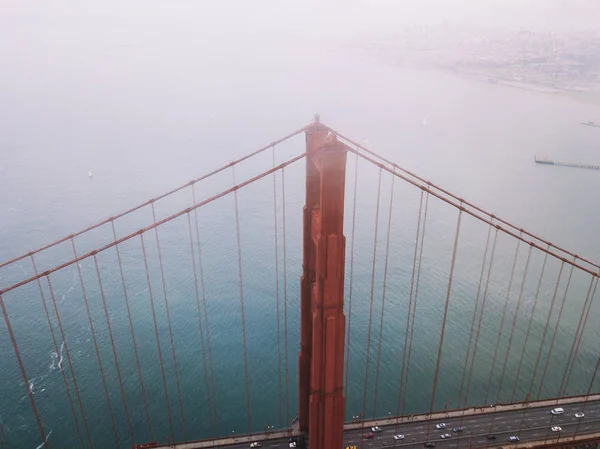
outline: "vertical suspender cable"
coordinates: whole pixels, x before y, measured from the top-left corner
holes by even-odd
[[[498,234],[498,229],[496,226],[492,247],[484,291],[481,306],[481,312],[479,317],[473,352],[469,369],[467,384],[465,390],[465,400],[464,398],[463,408],[468,407],[468,400],[474,365],[476,358],[478,346],[478,342],[481,331],[482,323],[485,311],[486,300],[487,300],[489,284],[493,267],[496,246]]]
[[[371,287],[368,330],[367,336],[365,374],[364,389],[362,415],[364,419],[366,416],[366,408],[367,390],[369,369],[370,353],[371,330],[372,326],[373,305],[374,299],[375,269],[376,265],[378,230],[379,217],[380,199],[381,190],[382,172],[380,167],[379,174],[378,189],[376,206],[375,221],[374,243],[373,248],[372,270],[371,281]]]
[[[77,270],[86,309],[92,337],[95,349],[97,359],[107,403],[117,447],[121,447],[121,445],[116,426],[114,414],[110,397],[106,383],[105,375],[97,341],[90,308],[86,290],[81,272],[81,268],[79,263],[76,263]],[[77,253],[75,245],[74,238],[70,238],[74,255],[77,259]]]
[[[474,333],[475,331],[475,325],[478,309],[483,277],[487,260],[487,255],[489,247],[492,226],[488,226],[488,230],[481,268],[476,297],[476,301],[474,307],[469,337],[461,379],[461,386],[460,384],[458,399],[456,404],[456,408],[460,408],[467,366]]]
[[[279,428],[283,428],[282,423],[282,408],[281,361],[280,323],[280,308],[279,285],[279,259],[278,236],[277,209],[277,193],[276,172],[273,172],[273,203],[274,225],[274,238],[275,260],[275,282],[276,316],[277,348],[277,369],[278,391],[278,406]],[[272,164],[275,168],[275,145],[272,146]]]
[[[539,295],[547,261],[548,253],[546,252],[545,254],[541,271],[539,278],[533,305],[528,323],[525,339],[523,345],[515,379],[513,386],[513,389],[510,401],[512,403],[515,397],[516,391],[524,357],[525,352],[529,339],[531,327],[532,322],[534,318],[536,309],[538,303]]]
[[[402,401],[401,414],[404,415],[405,411],[405,405],[409,380],[411,358],[412,352],[412,345],[415,325],[418,295],[420,282],[420,277],[425,236],[428,213],[429,191],[427,191],[425,197],[425,208],[424,212],[420,246],[417,272],[415,290],[412,310],[410,336],[409,338],[408,353],[406,361],[406,365],[404,385],[404,391]]]
[[[539,349],[534,368],[533,373],[529,387],[527,391],[530,396],[533,386],[538,369],[548,329],[559,286],[563,271],[565,262],[565,260],[562,260],[559,272],[555,286],[553,295],[549,309]]]
[[[490,374],[486,391],[486,394],[484,403],[487,404],[491,386],[498,350],[499,345],[501,337],[508,304],[510,296],[510,292],[512,285],[514,277],[515,270],[517,263],[518,255],[521,241],[518,240],[516,248],[509,282],[506,295],[503,311],[498,332],[497,339],[494,351],[494,354],[490,371]]]
[[[158,329],[154,300],[154,296],[152,290],[146,252],[143,234],[140,234],[140,237],[143,255],[149,295],[156,340],[159,362],[165,395],[166,402],[166,406],[170,429],[170,433],[171,441],[174,441],[174,431],[171,408],[165,374],[163,358]]]
[[[242,327],[242,333],[244,356],[245,381],[246,389],[246,397],[248,421],[248,433],[252,433],[251,405],[248,364],[247,349],[244,302],[243,279],[242,265],[241,242],[239,218],[238,193],[238,189],[234,189],[234,199],[236,222],[236,235],[237,239],[238,261],[239,288],[240,292],[241,315]],[[235,187],[235,173],[234,168],[232,165],[233,183]]]
[[[122,377],[114,340],[110,318],[108,313],[106,301],[96,254],[93,255],[94,261],[103,307],[108,329],[116,371],[126,417],[126,422],[130,436],[131,444],[134,445],[135,441],[131,424],[127,402],[123,385]]]
[[[4,444],[3,439],[6,440],[6,434],[4,428],[0,422],[0,449],[7,449],[8,447],[8,446]],[[7,442],[6,444],[8,444]]]
[[[387,281],[388,265],[390,240],[392,221],[393,202],[394,194],[394,186],[395,176],[392,174],[391,192],[390,196],[388,225],[386,241],[384,275],[382,297],[382,305],[380,321],[380,329],[378,345],[376,369],[373,414],[376,418],[377,415],[378,382],[379,376],[380,361],[382,338],[385,305]]]
[[[47,281],[52,301],[54,310],[59,328],[65,351],[65,353],[71,374],[75,392],[81,413],[87,439],[90,449],[93,449],[93,446],[85,412],[81,398],[78,385],[77,380],[73,366],[67,341],[57,305],[56,299],[50,278],[49,276],[45,276]]]
[[[429,414],[433,413],[435,402],[435,396],[439,374],[439,368],[441,360],[448,311],[455,265],[457,251],[460,232],[462,215],[462,202],[461,204],[458,216],[451,263],[446,298],[444,309],[440,339],[438,349],[437,359],[433,385],[430,405]],[[426,440],[429,438],[431,420],[429,420],[427,434]]]
[[[200,282],[202,291],[202,299],[204,315],[204,319],[207,345],[209,373],[212,387],[213,409],[216,431],[218,434],[219,428],[219,422],[217,405],[217,401],[212,362],[212,355],[210,341],[210,329],[208,317],[205,282],[201,247],[199,233],[198,215],[197,214],[198,208],[194,208],[194,217],[195,225],[196,241],[198,256],[198,262],[200,278]],[[194,204],[196,204],[194,183],[192,186],[192,199]]]
[[[25,369],[10,321],[8,316],[3,297],[4,296],[0,295],[0,309],[4,318],[13,348],[17,359],[21,374],[30,402],[35,418],[40,436],[44,447],[49,448],[46,437],[33,394]]]
[[[158,230],[158,226],[154,227],[159,263],[162,288],[165,301],[165,307],[172,355],[174,368],[174,374],[177,390],[180,410],[182,421],[182,428],[184,441],[187,441],[186,422],[181,393],[176,355],[172,330],[168,297],[166,289],[166,282],[165,280],[162,259],[160,242]],[[154,224],[156,220],[154,202],[151,203]]]
[[[205,385],[206,397],[210,423],[211,435],[214,434],[212,409],[211,407],[210,388],[210,384],[207,370],[203,329],[201,315],[200,295],[199,292],[196,268],[191,221],[190,213],[187,214],[190,240],[190,247],[194,280],[195,295],[198,315],[198,322],[201,344],[201,348]]]
[[[289,391],[288,360],[288,332],[287,309],[287,253],[286,230],[286,205],[285,182],[285,166],[281,168],[282,175],[282,226],[283,248],[283,257],[284,307],[284,334],[285,356],[285,372],[286,394],[286,426],[289,425]]]
[[[562,316],[563,311],[571,281],[574,268],[573,264],[570,270],[561,305],[559,311],[556,323],[555,323],[553,331],[549,350],[545,362],[539,387],[538,386],[537,398],[539,401],[542,392],[546,374],[547,370],[551,357],[557,332]]]
[[[516,309],[514,314],[507,348],[504,360],[503,365],[499,386],[497,391],[496,402],[497,404],[499,402],[506,370],[507,361],[509,357],[513,339],[516,322],[518,317],[524,289],[527,277],[529,265],[531,257],[532,250],[532,246],[530,246],[529,249],[520,290],[518,298],[517,303]]]
[[[130,332],[131,333],[135,359],[141,390],[145,413],[150,436],[150,440],[154,440],[154,436],[151,424],[147,401],[145,387],[139,357],[137,342],[135,336],[128,295],[125,281],[120,252],[119,245],[115,245],[119,267],[121,280],[129,324]],[[114,220],[111,221],[114,242],[116,242],[117,238]]]
[[[566,370],[561,383],[561,388],[559,391],[559,396],[561,397],[565,395],[572,371],[575,364],[583,334],[586,326],[590,311],[595,295],[598,279],[595,275],[591,280],[590,285],[594,284],[593,290],[590,295],[589,289],[586,302],[582,311],[578,328],[580,327],[579,335],[576,334],[571,349],[570,358],[572,355],[572,364],[567,363]]]
[[[353,279],[354,269],[353,265],[354,261],[355,235],[356,213],[357,186],[358,164],[358,154],[356,154],[355,162],[354,181],[353,204],[352,215],[351,236],[352,240],[351,244],[349,284],[348,315],[348,325],[346,343],[345,379],[344,385],[345,385],[344,397],[346,398],[346,407],[348,403],[348,381],[349,369],[351,333],[352,305],[353,283]]]
[[[59,367],[68,399],[81,447],[84,448],[84,443],[82,437],[81,432],[74,405],[67,379],[66,375],[62,367]],[[48,325],[49,326],[55,353],[60,359],[61,355],[61,351],[58,346],[54,330],[51,321],[49,311],[47,305],[46,298],[43,292],[40,279],[38,277],[37,282]],[[31,259],[35,274],[38,276],[37,268],[33,253]]]
[[[410,325],[414,283],[416,271],[417,253],[418,253],[422,211],[423,201],[423,191],[421,191],[418,215],[417,230],[415,240],[415,246],[413,258],[413,266],[411,280],[411,287],[409,297],[409,303],[405,328],[405,333],[402,364],[401,367],[401,374],[399,384],[397,402],[397,410],[396,415],[400,417],[401,411],[401,406],[403,394],[404,375],[407,351],[407,347]],[[396,422],[396,429],[394,433],[397,433],[398,419]]]

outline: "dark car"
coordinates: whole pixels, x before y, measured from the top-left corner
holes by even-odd
[[[454,428],[453,431],[454,432],[456,433],[461,432],[465,430],[465,427],[461,426],[458,426]]]
[[[495,440],[496,438],[496,436],[492,434],[491,434],[486,437],[490,440]]]
[[[425,442],[424,445],[424,447],[428,448],[432,448],[435,447],[435,443],[431,442]]]
[[[374,434],[373,432],[369,432],[363,435],[364,439],[370,439],[374,438]]]

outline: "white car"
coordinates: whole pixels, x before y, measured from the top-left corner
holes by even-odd
[[[405,438],[404,434],[398,434],[393,436],[394,440],[403,440]]]
[[[551,429],[551,431],[556,432],[561,432],[562,430],[563,429],[559,426],[552,426]]]
[[[507,440],[510,442],[519,442],[520,440],[518,436],[509,436]]]
[[[442,439],[446,439],[451,438],[451,434],[447,433],[443,434],[440,436]]]
[[[380,432],[383,430],[380,427],[376,426],[374,427],[373,428],[372,426],[371,431],[375,433],[376,432]]]
[[[296,448],[296,442],[294,441],[289,443],[289,448]]]
[[[436,425],[436,429],[444,429],[446,428],[446,424],[444,423],[440,423]]]
[[[559,407],[551,410],[551,414],[555,415],[559,415],[564,413],[564,409],[560,407]]]
[[[250,444],[250,448],[257,448],[262,447],[262,443],[258,442],[253,442]]]
[[[579,412],[574,415],[577,418],[582,418],[586,415],[583,412]]]

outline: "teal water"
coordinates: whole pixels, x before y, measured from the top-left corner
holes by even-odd
[[[143,32],[118,35],[107,44],[89,36],[84,44],[58,39],[45,48],[42,41],[30,41],[31,53],[54,56],[32,58],[11,54],[12,66],[1,73],[0,142],[0,260],[6,260],[136,204],[240,156],[309,121],[316,109],[328,124],[369,145],[387,157],[487,209],[580,254],[596,259],[600,245],[596,230],[600,177],[593,171],[535,166],[532,154],[541,151],[558,160],[598,164],[598,133],[577,123],[598,114],[598,109],[560,96],[548,96],[473,82],[442,73],[411,71],[375,64],[337,45],[322,45],[311,38],[281,43],[260,39],[224,41],[226,51],[214,54],[205,41],[181,40],[186,28],[173,38],[182,44],[175,53],[164,43],[145,41]],[[248,431],[238,275],[235,211],[231,195],[198,210],[218,421],[213,427],[207,402],[187,216],[160,227],[160,239],[188,440]],[[277,321],[281,346],[285,339],[281,176],[276,179],[280,311],[276,314],[275,242],[272,176],[239,191],[242,259],[252,430],[261,432],[265,425],[283,426],[296,415],[301,216],[303,201],[303,162],[285,169],[289,398],[283,397],[280,416],[277,369]],[[501,391],[497,392],[524,271],[528,249],[521,245],[489,394],[486,390],[517,242],[499,235],[468,403],[507,401],[522,399],[529,390],[560,263],[548,258],[527,346],[525,338],[544,255],[532,253]],[[391,178],[383,176],[373,295],[373,319],[367,393],[366,416],[396,414],[420,191],[395,181],[376,409],[374,395]],[[405,414],[429,410],[429,406],[458,212],[431,198],[422,263]],[[55,354],[37,283],[6,294],[4,299],[51,447],[76,447],[78,440],[58,364],[66,368],[64,349]],[[351,234],[352,201],[347,201],[345,229],[348,248],[354,246],[347,418],[362,412],[373,253],[378,169],[361,163],[355,181],[353,156],[348,158],[346,199],[358,188],[355,233]],[[463,216],[434,407],[456,406],[488,228]],[[114,437],[76,267],[70,266],[51,277],[94,446],[114,447]],[[139,237],[120,246],[154,437],[163,442],[170,431]],[[150,440],[115,250],[97,255],[136,443]],[[0,325],[0,418],[10,447],[36,447],[41,443],[4,323]],[[93,260],[84,260],[81,269],[122,448],[130,442]],[[557,395],[589,283],[589,276],[574,271],[540,396]],[[147,232],[145,241],[176,440],[183,436],[155,236]],[[567,391],[571,395],[587,391],[597,356],[597,299],[593,304]],[[153,221],[148,207],[116,223],[117,234],[121,237]],[[156,204],[157,216],[162,217],[192,204],[190,190]],[[242,180],[273,165],[270,152],[235,169],[236,180]],[[62,245],[37,257],[39,272],[71,257],[70,245]],[[108,226],[76,240],[79,254],[112,240]],[[197,198],[205,198],[233,184],[229,171],[196,188]],[[33,273],[27,261],[0,272],[2,286]],[[304,151],[301,137],[277,148],[277,162]],[[549,324],[553,330],[566,286],[564,273]],[[550,347],[550,334],[543,345],[540,369],[533,381],[535,395]],[[350,256],[347,252],[346,292],[348,302]],[[55,315],[50,317],[61,346]],[[181,55],[204,54],[202,61]],[[523,348],[523,367],[515,379]]]

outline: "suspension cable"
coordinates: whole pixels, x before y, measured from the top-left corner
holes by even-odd
[[[559,393],[558,395],[559,397],[562,393],[565,382],[569,369],[572,359],[574,364],[573,354],[574,354],[575,347],[582,324],[584,317],[586,314],[587,307],[594,282],[593,276],[590,280],[590,284],[587,291],[586,297],[584,302],[576,331],[573,340],[569,354],[567,362],[565,365],[565,369],[559,389]]]
[[[125,394],[120,367],[114,341],[110,319],[107,308],[106,300],[103,287],[98,263],[96,254],[93,256],[102,302],[105,316],[110,340],[118,379],[126,418],[126,422],[130,436],[132,445],[136,444],[130,419],[129,410]]]
[[[121,447],[121,445],[116,426],[114,414],[110,397],[106,383],[105,375],[97,341],[95,333],[95,329],[93,324],[91,312],[83,279],[80,264],[76,264],[79,279],[87,312],[92,338],[94,345],[103,387],[107,401],[107,403],[117,447]],[[72,238],[71,241],[74,257],[77,258],[77,253],[75,245],[74,238]]]
[[[490,226],[488,229],[480,274],[476,297],[476,300],[473,312],[469,337],[461,379],[461,383],[456,407],[460,408],[467,366],[474,332],[475,332],[475,325],[479,303],[482,284],[483,276],[484,275],[488,252],[492,227]]]
[[[393,172],[391,168],[359,152],[351,147],[347,146],[344,148],[349,152],[357,154],[362,158],[383,170],[393,174],[408,183],[422,190],[426,189],[435,197],[456,209],[463,208],[463,212],[484,223],[494,226],[505,234],[531,246],[541,251],[546,252],[551,256],[560,260],[565,259],[564,255],[558,254],[553,251],[547,251],[543,245],[549,245],[565,254],[572,255],[571,253],[561,248],[509,223],[492,214],[488,213],[464,200],[453,195],[430,182],[422,180],[422,183],[408,177],[399,172]],[[600,268],[600,266],[580,257],[575,258],[594,267],[594,270],[579,264],[575,264],[579,269],[593,276],[600,276],[595,268]],[[493,223],[493,220],[506,224],[507,228]],[[523,235],[531,237],[531,240],[526,239]],[[402,170],[402,169],[396,165],[397,170]],[[567,261],[566,263],[570,264],[575,263]],[[435,190],[430,190],[432,186]]]
[[[514,314],[507,348],[504,360],[499,386],[497,392],[496,399],[496,403],[498,403],[502,389],[507,362],[509,357],[513,339],[516,322],[518,317],[524,289],[527,277],[530,260],[531,258],[532,248],[530,245],[524,271],[523,278],[518,298],[517,303],[516,309]]]
[[[459,201],[470,208],[500,222],[516,231],[526,235],[567,255],[572,256],[600,270],[600,265],[584,258],[580,257],[529,232],[516,226],[509,222],[489,213],[469,202],[465,201],[448,191],[434,184],[399,166],[362,145],[361,145],[330,127],[325,127],[338,137],[346,141],[357,148],[357,150],[347,146],[348,151],[358,154],[364,159],[390,172],[392,169],[364,154],[359,154],[360,150],[376,158],[395,169],[415,179],[409,179],[405,176],[398,173],[395,174],[413,185],[418,186],[417,181],[435,189],[438,192],[430,192],[435,196],[447,202],[449,201],[441,197],[440,192],[454,200]],[[499,227],[504,232],[506,232],[516,237],[515,233]],[[551,254],[560,259],[564,258],[552,253]],[[541,249],[539,245],[533,244],[537,249]],[[583,268],[588,273],[593,274],[590,270]],[[470,211],[464,210],[469,214],[473,215]]]
[[[184,189],[206,179],[255,156],[267,150],[277,144],[281,143],[306,131],[310,124],[309,124],[271,143],[229,163],[203,175],[145,202],[116,215],[88,227],[78,232],[57,240],[35,250],[4,262],[0,263],[0,269],[10,264],[14,263],[27,257],[45,250],[92,230],[131,213]]]
[[[419,239],[420,235],[423,198],[424,193],[421,190],[418,215],[417,230],[415,240],[415,246],[413,258],[413,265],[411,279],[411,287],[409,297],[409,304],[405,328],[405,333],[403,355],[401,370],[401,374],[398,391],[397,408],[396,416],[400,416],[401,412],[401,406],[403,395],[403,387],[408,338],[410,325],[410,321],[412,305],[414,280],[415,279],[417,256],[419,245]],[[396,421],[396,429],[394,433],[397,433],[397,429],[398,421]]]
[[[281,167],[282,179],[282,226],[283,248],[283,273],[284,281],[283,285],[284,289],[284,334],[285,356],[285,373],[286,395],[286,426],[289,425],[289,385],[288,366],[289,368],[288,359],[288,331],[287,308],[287,253],[286,230],[286,204],[285,181],[285,167]]]
[[[494,371],[496,359],[506,313],[510,295],[510,291],[512,286],[521,241],[518,240],[516,248],[509,282],[506,295],[502,316],[499,328],[491,367],[490,374],[487,387],[485,400],[484,403],[488,404],[488,399],[490,391],[491,383]]]
[[[84,448],[84,444],[73,401],[67,379],[66,375],[62,367],[59,367],[68,399],[70,408],[72,413],[78,437],[81,447]],[[42,288],[41,281],[37,278],[37,282],[42,302],[53,343],[55,353],[60,360],[61,352],[57,343],[56,336],[51,321],[46,299]],[[34,255],[31,255],[31,259],[34,270],[37,276],[37,267],[35,262]],[[3,428],[0,427],[0,429],[4,434]]]
[[[141,390],[145,413],[151,440],[154,440],[154,436],[151,423],[148,407],[145,388],[138,351],[137,341],[136,341],[132,318],[129,301],[122,264],[119,245],[115,245],[119,267],[121,280],[129,324],[130,331],[132,338],[135,359]],[[116,231],[114,221],[111,221],[114,242],[117,240]]]
[[[150,302],[157,345],[158,354],[161,373],[165,394],[167,413],[169,422],[171,441],[175,441],[174,436],[174,431],[171,408],[166,380],[162,351],[159,335],[154,300],[154,296],[152,290],[151,283],[143,234],[140,234],[140,237],[142,249],[149,294]]]
[[[381,350],[385,305],[387,281],[389,250],[391,232],[394,190],[394,185],[395,177],[392,177],[391,192],[390,196],[388,226],[387,231],[385,255],[384,275],[382,297],[382,305],[380,321],[380,328],[378,345],[376,369],[374,400],[373,415],[375,418],[377,415],[377,408],[378,386]]]
[[[187,214],[188,222],[191,254],[195,293],[198,316],[198,322],[201,344],[201,348],[206,394],[207,405],[209,414],[211,434],[212,436],[214,434],[213,423],[213,419],[210,395],[210,384],[207,372],[205,348],[204,339],[204,335],[201,317],[201,309],[197,275],[192,232],[191,217],[189,213]]]
[[[241,242],[239,218],[238,195],[237,188],[234,192],[234,199],[236,222],[236,229],[238,260],[239,288],[240,292],[241,315],[242,327],[242,333],[244,356],[245,382],[246,386],[246,397],[249,433],[252,434],[252,428],[251,407],[248,364],[247,349],[246,327],[245,322],[244,297],[243,284],[242,258],[241,249]],[[235,171],[233,166],[232,169],[233,183],[235,186]]]
[[[488,290],[493,266],[496,247],[498,234],[498,227],[495,230],[491,253],[490,260],[487,273],[485,286],[481,306],[481,313],[479,317],[473,352],[469,369],[468,379],[465,391],[465,397],[463,405],[463,408],[468,406],[468,399],[474,366],[476,358],[478,346],[478,342],[481,331],[482,323],[485,311],[485,307],[488,294]]]
[[[528,391],[529,396],[532,390],[536,375],[538,370],[539,364],[547,333],[550,321],[558,290],[564,267],[564,262],[561,262],[561,264],[559,272],[555,286],[554,291],[548,313],[541,341],[539,350],[534,368],[533,374]]]
[[[282,393],[281,376],[282,372],[281,367],[281,353],[280,330],[280,307],[279,284],[279,260],[278,237],[277,208],[277,185],[276,174],[274,171],[273,176],[273,204],[274,226],[274,239],[275,261],[275,282],[276,316],[277,348],[277,368],[278,390],[278,407],[279,427],[282,428]],[[272,151],[272,166],[275,167],[275,147],[273,144]]]
[[[523,345],[515,379],[513,386],[513,389],[510,402],[513,402],[517,387],[521,370],[525,352],[530,335],[531,325],[535,315],[535,311],[538,303],[539,295],[541,287],[546,265],[548,255],[549,254],[545,253],[541,271],[539,278],[535,296],[528,324],[525,339]]]
[[[90,257],[94,254],[102,252],[117,245],[155,228],[163,224],[171,221],[191,211],[214,202],[219,199],[255,182],[286,166],[293,164],[306,156],[306,153],[302,153],[278,165],[277,167],[267,170],[232,187],[214,195],[194,205],[179,211],[154,223],[139,229],[115,241],[106,244],[94,250],[53,267],[36,276],[29,277],[0,290],[0,294],[4,294],[29,283],[35,281],[37,277],[46,276]]]
[[[405,373],[404,392],[402,400],[402,405],[401,414],[404,415],[407,392],[407,388],[409,381],[410,366],[412,351],[412,345],[414,333],[416,315],[418,294],[419,291],[420,281],[421,266],[424,244],[428,213],[429,193],[428,189],[425,195],[425,206],[420,246],[416,282],[413,304],[411,322],[411,326],[409,343],[407,360]]]
[[[355,232],[356,216],[356,208],[358,173],[358,155],[355,156],[354,187],[352,213],[351,242],[350,249],[351,247],[350,264],[348,308],[348,324],[346,345],[345,378],[345,387],[344,396],[346,399],[346,405],[347,407],[349,366],[350,354],[351,330],[352,306],[353,283],[354,265]]]
[[[442,352],[443,346],[449,306],[454,271],[457,251],[462,217],[462,207],[460,207],[458,215],[457,224],[454,242],[452,257],[450,269],[448,285],[445,303],[439,344],[438,349],[437,359],[432,392],[429,412],[430,414],[434,411],[435,397],[439,372],[439,368],[442,356]],[[426,440],[429,439],[431,420],[429,420]]]
[[[172,329],[169,304],[162,260],[160,241],[158,229],[158,226],[154,227],[158,256],[162,289],[165,302],[166,317],[167,321],[172,355],[174,368],[174,374],[179,402],[179,406],[182,419],[182,428],[184,441],[187,441],[186,422],[181,393],[179,378],[177,361]],[[156,225],[155,207],[153,202],[151,205],[153,221]]]
[[[581,329],[578,338],[576,334],[577,343],[576,343],[571,365],[567,365],[568,371],[568,375],[566,372],[566,380],[564,376],[563,381],[564,386],[562,388],[559,392],[561,397],[565,394],[577,356],[578,356],[580,345],[585,329],[591,308],[595,295],[596,290],[598,282],[598,278],[592,278],[592,283],[594,283],[593,291],[589,297],[589,300],[586,312],[581,325]],[[574,342],[575,345],[575,339]]]
[[[545,362],[539,387],[538,389],[537,398],[539,401],[543,387],[548,366],[550,361],[558,327],[560,322],[566,301],[568,292],[570,285],[574,268],[572,264],[571,267],[568,278],[565,290],[559,311],[556,323],[555,323],[552,335],[549,351]]]
[[[8,316],[3,297],[4,296],[0,295],[0,308],[6,325],[18,363],[23,381],[28,395],[42,441],[43,447],[48,448],[47,440],[34,398],[32,389],[30,386],[29,379],[26,373],[25,369],[10,321]]]
[[[375,226],[372,265],[371,286],[369,317],[369,321],[367,337],[366,354],[366,362],[363,403],[363,409],[362,416],[366,418],[366,408],[367,390],[369,369],[370,353],[371,332],[372,324],[375,280],[375,273],[377,250],[379,215],[381,191],[382,171],[380,168],[379,172],[378,191],[377,195],[375,219]]]
[[[46,280],[48,285],[54,310],[62,339],[64,345],[65,353],[71,374],[75,392],[81,413],[87,439],[90,449],[93,449],[93,446],[85,412],[81,398],[78,385],[77,380],[73,366],[67,341],[57,305],[57,303],[50,277],[46,275]]]
[[[198,221],[198,209],[194,207],[194,215],[196,238],[198,257],[198,262],[202,294],[202,298],[206,336],[209,367],[209,371],[212,387],[213,408],[214,412],[215,424],[217,435],[219,431],[219,422],[216,391],[214,377],[212,358],[212,354],[210,342],[210,330],[207,307],[206,292],[203,264]],[[192,187],[192,199],[194,204],[196,204],[194,184]]]

